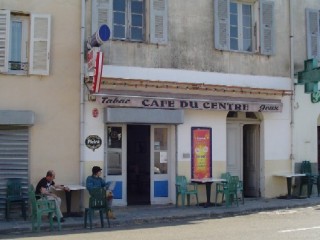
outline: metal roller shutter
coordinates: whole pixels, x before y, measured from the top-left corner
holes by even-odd
[[[28,171],[29,157],[29,131],[28,127],[12,126],[0,126],[0,220],[3,220],[5,217],[5,209],[6,185],[8,178],[21,178],[23,186],[23,194],[27,199],[28,193],[28,185],[29,175]],[[13,208],[10,215],[13,218],[20,215],[21,211],[18,205],[17,208]]]

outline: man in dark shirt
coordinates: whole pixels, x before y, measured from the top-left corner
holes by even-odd
[[[61,198],[56,195],[57,194],[52,193],[52,189],[58,189],[67,191],[71,191],[68,188],[61,185],[56,185],[54,181],[53,181],[55,178],[55,173],[53,170],[49,170],[46,175],[46,177],[42,178],[37,184],[35,193],[38,194],[45,195],[47,199],[56,201],[55,202],[56,206],[60,219],[61,223],[65,221],[63,217],[62,213],[60,209],[61,203]],[[54,220],[57,220],[57,216],[56,217],[55,215]]]

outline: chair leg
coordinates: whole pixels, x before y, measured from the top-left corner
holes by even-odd
[[[22,211],[22,215],[25,221],[26,221],[26,205],[25,201],[22,201],[21,205]]]
[[[179,195],[180,194],[176,193],[176,207],[178,207],[178,197]]]
[[[182,206],[185,206],[185,194],[181,194],[181,198]]]
[[[99,212],[100,216],[101,228],[104,228],[104,218],[103,217],[104,209],[100,209]]]
[[[94,212],[92,209],[89,209],[89,220],[90,228],[92,231],[92,220]]]
[[[196,206],[199,206],[198,195],[197,193],[196,196],[196,202],[197,202]]]
[[[88,208],[85,208],[84,217],[84,228],[87,228],[87,222],[88,212]]]
[[[185,195],[187,196],[187,205],[190,206],[190,194]]]
[[[5,217],[8,222],[9,219],[10,206],[10,202],[9,204],[8,199],[6,203],[6,208]]]
[[[53,213],[49,213],[49,219],[50,227],[50,231],[53,231]]]

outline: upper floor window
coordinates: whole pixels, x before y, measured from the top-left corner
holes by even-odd
[[[111,38],[115,40],[120,40],[144,42],[163,44],[167,42],[167,0],[92,0],[92,30],[93,34],[102,24],[107,24],[111,31]]]
[[[252,44],[252,40],[253,36],[252,31],[252,6],[249,4],[245,4],[233,2],[230,2],[230,11],[229,9],[230,15],[230,50],[236,50],[252,52],[253,47]]]
[[[308,9],[306,9],[307,30],[307,57],[308,59],[315,58],[320,61],[320,10]]]
[[[0,10],[0,72],[4,73],[21,74],[26,74],[49,75],[49,61],[50,39],[50,15],[34,14],[29,15],[12,12],[8,10]]]
[[[274,10],[274,3],[271,1],[260,1],[260,5],[258,7],[258,1],[248,0],[249,1],[219,0],[214,0],[215,26],[215,47],[218,49],[223,50],[247,52],[259,52],[262,54],[271,55],[274,51],[274,24],[273,20]],[[256,14],[259,10],[260,6],[260,19],[255,19]],[[260,23],[258,28],[258,23]]]
[[[113,0],[113,37],[116,39],[129,39],[135,41],[144,41],[144,36],[143,32],[144,30],[144,0]]]

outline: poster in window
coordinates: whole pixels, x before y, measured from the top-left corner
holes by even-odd
[[[192,159],[191,157],[192,170],[191,177],[195,179],[210,178],[212,177],[212,158],[211,160],[212,152],[212,142],[211,135],[212,131],[211,128],[197,127],[191,127],[191,143]]]

